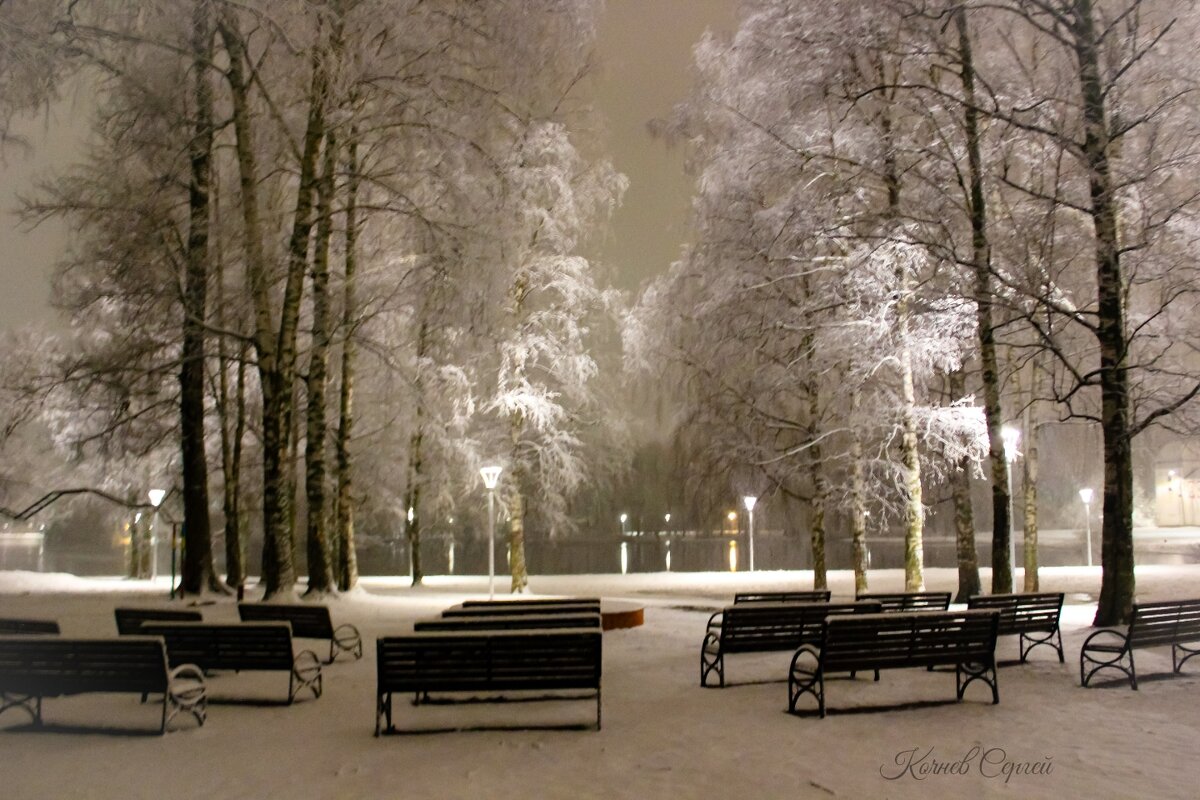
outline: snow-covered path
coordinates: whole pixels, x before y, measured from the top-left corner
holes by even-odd
[[[395,580],[369,579],[353,594],[330,602],[336,620],[358,623],[368,646],[362,661],[327,666],[324,697],[288,707],[242,702],[243,698],[279,698],[282,675],[216,675],[209,684],[216,698],[205,727],[156,736],[157,706],[141,706],[133,696],[101,695],[46,700],[47,732],[32,731],[17,710],[0,716],[0,798],[21,798],[489,798],[872,798],[989,797],[1194,798],[1200,771],[1193,758],[1200,717],[1200,662],[1190,662],[1183,676],[1169,676],[1170,656],[1164,649],[1138,653],[1140,691],[1119,685],[1083,690],[1078,685],[1078,649],[1091,621],[1099,569],[1045,569],[1042,589],[1068,592],[1063,624],[1068,663],[1061,665],[1043,648],[1029,665],[1001,668],[999,706],[992,706],[986,688],[973,685],[963,703],[955,703],[952,675],[908,670],[829,682],[829,718],[785,714],[787,653],[732,656],[727,663],[731,689],[698,688],[698,649],[709,610],[727,602],[736,588],[809,588],[809,573],[703,574],[533,577],[537,593],[597,595],[646,605],[644,627],[605,633],[603,731],[492,731],[373,738],[374,637],[411,628],[411,622],[486,589],[483,578],[434,579],[416,591]],[[113,606],[154,601],[166,589],[121,581],[0,572],[0,616],[58,618],[65,635],[114,635]],[[530,721],[587,722],[594,706],[585,702],[424,707],[396,704],[400,726]],[[1200,567],[1139,568],[1139,599],[1200,596]],[[903,579],[898,570],[871,573],[873,590],[898,590]],[[235,606],[228,600],[203,609],[207,620],[236,619]],[[953,570],[930,570],[929,589],[954,589]],[[835,598],[851,595],[851,575],[837,572],[832,581]],[[1016,641],[1001,640],[1000,658],[1016,657]],[[956,773],[924,774],[934,760]],[[1004,776],[1021,765],[1034,773]]]

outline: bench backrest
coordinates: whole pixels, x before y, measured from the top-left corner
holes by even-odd
[[[600,613],[586,613],[584,614],[525,614],[509,615],[453,616],[414,622],[414,631],[440,630],[534,629],[599,627],[601,623]]]
[[[385,637],[377,639],[377,677],[379,693],[411,691],[467,691],[541,689],[600,689],[603,634],[597,628],[580,629],[452,632],[430,631],[403,636]]]
[[[0,635],[56,634],[61,633],[57,621],[49,620],[40,620],[0,618]]]
[[[735,593],[734,604],[749,602],[830,602],[831,592],[827,590],[806,590],[803,591],[751,592]]]
[[[860,600],[871,600],[880,602],[883,612],[900,612],[907,611],[940,610],[944,611],[948,609],[951,597],[949,592],[902,592],[898,593],[861,593],[856,598]]]
[[[294,662],[291,629],[287,622],[234,623],[171,622],[145,622],[142,628],[146,633],[163,637],[171,665],[191,663],[203,670],[218,669],[247,670],[291,670]]]
[[[114,613],[118,634],[123,635],[134,635],[142,633],[142,623],[149,621],[202,621],[202,614],[198,611],[193,610],[129,607],[131,608],[115,608]]]
[[[720,641],[722,650],[728,652],[742,651],[747,652],[799,647],[803,644],[819,642],[824,621],[830,614],[852,614],[879,613],[880,605],[874,602],[807,603],[761,603],[753,602],[726,606],[721,613]]]
[[[1128,640],[1130,648],[1153,646],[1200,640],[1200,599],[1134,604],[1128,634]]]
[[[154,637],[126,637],[106,639],[67,639],[49,636],[25,636],[0,637],[0,693],[46,697],[93,692],[162,692],[167,688],[167,660],[162,639]]]
[[[503,606],[489,605],[455,606],[442,611],[442,617],[487,616],[528,615],[551,615],[560,614],[577,615],[583,613],[599,613],[599,604],[581,603],[583,604],[558,604],[539,606],[504,604]]]
[[[1064,597],[1064,593],[1015,593],[971,596],[968,600],[968,609],[993,609],[999,612],[998,635],[1029,632],[1049,632],[1058,628]]]
[[[292,635],[297,638],[331,639],[333,635],[332,621],[328,607],[323,605],[306,604],[246,603],[239,603],[238,607],[240,619],[244,622],[290,622]]]
[[[600,605],[600,597],[562,597],[560,598],[540,598],[493,600],[466,600],[460,605],[464,607],[481,606],[510,607],[533,606],[582,605]]]
[[[993,663],[999,613],[991,610],[968,611],[892,612],[878,614],[833,616],[826,620],[821,640],[820,660],[824,671],[838,671],[897,668],[972,662]]]

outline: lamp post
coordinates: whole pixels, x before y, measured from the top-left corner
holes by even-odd
[[[626,524],[628,517],[627,513],[621,513],[619,517],[621,528],[622,537],[624,537],[626,533]]]
[[[1012,466],[1018,456],[1017,446],[1020,440],[1020,432],[1017,428],[1010,426],[1002,426],[1001,433],[1005,452],[1007,484],[1009,500],[1009,529],[1010,577],[1015,588],[1015,516],[1013,494]]]
[[[151,565],[151,581],[155,580],[157,573],[157,540],[155,526],[156,519],[159,507],[166,495],[166,491],[159,489],[150,489],[147,494],[153,509],[150,525]],[[176,570],[174,546],[172,552],[172,582],[171,593],[174,594],[174,578]]]
[[[749,569],[751,572],[755,571],[754,527],[754,510],[757,500],[757,496],[743,496],[743,502],[748,514],[749,548]]]
[[[480,469],[480,473],[484,481],[485,487],[488,492],[489,547],[488,552],[489,578],[489,599],[494,599],[494,580],[495,570],[494,557],[495,515],[494,505],[495,489],[503,467],[497,466],[486,466]]]
[[[1093,564],[1090,522],[1090,503],[1092,502],[1094,493],[1092,489],[1087,487],[1079,489],[1079,495],[1081,500],[1085,506],[1085,523],[1086,537],[1085,541],[1086,551],[1086,563],[1090,568]]]

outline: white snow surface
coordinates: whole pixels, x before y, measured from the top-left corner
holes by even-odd
[[[1035,650],[1029,664],[1000,667],[1000,704],[992,706],[987,688],[974,683],[958,704],[952,672],[910,669],[827,680],[828,718],[817,719],[811,699],[802,700],[803,715],[786,714],[786,675],[791,652],[733,655],[726,658],[727,689],[700,689],[698,656],[708,614],[731,601],[734,590],[811,588],[811,572],[703,573],[532,577],[531,588],[540,595],[600,595],[606,608],[645,606],[644,626],[604,633],[603,730],[499,730],[374,737],[375,638],[411,630],[412,624],[468,597],[486,596],[486,578],[432,578],[416,589],[400,579],[366,578],[356,591],[328,600],[335,623],[352,622],[364,633],[364,659],[325,666],[324,696],[285,707],[286,675],[226,673],[209,676],[209,718],[202,728],[181,717],[164,738],[157,735],[160,706],[132,695],[104,694],[45,699],[43,731],[34,730],[21,709],[0,714],[0,798],[32,798],[520,798],[1031,798],[1196,798],[1200,770],[1194,757],[1200,725],[1200,658],[1172,676],[1169,649],[1137,651],[1140,690],[1115,681],[1085,690],[1079,686],[1078,650],[1091,625],[1100,578],[1099,568],[1051,568],[1041,571],[1042,590],[1068,593],[1062,621],[1067,663],[1063,664],[1046,647]],[[0,616],[57,619],[65,636],[115,636],[114,606],[166,604],[167,584],[0,571]],[[594,721],[594,701],[414,706],[398,695],[394,715],[400,728]],[[1200,597],[1200,566],[1139,567],[1138,600]],[[205,620],[236,620],[236,606],[231,598],[206,598]],[[954,590],[957,577],[952,569],[927,570],[927,589]],[[900,591],[902,572],[871,572],[872,590]],[[848,571],[830,574],[835,599],[853,595]],[[1017,658],[1016,637],[1003,638],[996,653],[1002,661]],[[922,772],[936,760],[959,774]]]

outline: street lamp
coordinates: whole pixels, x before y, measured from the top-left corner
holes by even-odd
[[[1079,489],[1079,496],[1085,507],[1086,549],[1086,562],[1088,566],[1093,566],[1090,521],[1090,503],[1092,502],[1094,494],[1092,489],[1086,487]]]
[[[749,569],[751,572],[755,571],[754,529],[754,508],[758,498],[754,496],[743,496],[743,502],[749,516],[748,522],[749,540]]]
[[[151,581],[155,580],[157,573],[157,540],[155,528],[155,523],[159,507],[166,495],[166,491],[159,489],[152,489],[148,491],[148,497],[154,509],[150,524],[151,564]],[[175,555],[173,546],[172,553],[172,575],[174,575],[174,561]],[[172,584],[172,595],[175,587]]]
[[[1018,456],[1017,448],[1021,435],[1019,429],[1009,426],[1003,426],[1001,430],[1006,462],[1006,472],[1009,502],[1010,575],[1015,588],[1015,516],[1013,494],[1012,466]]]
[[[489,575],[489,599],[494,599],[494,580],[495,574],[494,551],[495,527],[495,512],[494,505],[495,489],[503,467],[497,466],[485,466],[479,470],[488,493],[489,545],[488,555]]]
[[[624,537],[626,533],[626,524],[628,517],[627,513],[621,513],[619,517],[621,528],[622,537]]]

